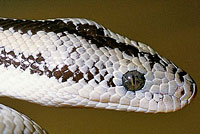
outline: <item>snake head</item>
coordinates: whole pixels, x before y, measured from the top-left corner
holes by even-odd
[[[173,112],[181,109],[188,104],[189,104],[194,97],[196,93],[196,85],[192,78],[187,73],[165,58],[161,56],[150,47],[142,43],[137,43],[132,46],[140,51],[135,55],[130,56],[126,52],[128,51],[120,51],[116,47],[112,52],[108,50],[112,56],[108,57],[109,60],[104,63],[106,69],[101,69],[107,71],[107,73],[100,83],[94,89],[90,95],[90,100],[98,101],[97,102],[95,107],[100,108],[112,109],[126,111],[131,111],[151,113],[166,112]],[[105,83],[107,80],[107,86]],[[98,94],[94,93],[98,92]]]
[[[186,72],[179,68],[174,64],[172,62],[161,56],[148,46],[142,43],[138,43],[137,47],[140,51],[138,57],[134,57],[129,59],[124,54],[124,59],[121,60],[121,64],[119,68],[120,72],[122,73],[121,76],[122,83],[120,88],[117,86],[115,91],[120,92],[117,90],[121,89],[120,93],[124,95],[122,97],[120,100],[123,105],[127,105],[127,111],[149,112],[153,113],[162,112],[169,112],[176,111],[182,108],[188,104],[192,101],[196,94],[196,85],[192,78]],[[149,50],[148,53],[144,51],[145,50]],[[117,76],[115,73],[113,75]],[[117,82],[114,83],[117,84]]]
[[[145,73],[144,74],[140,72],[135,70],[126,72],[122,77],[122,84],[124,87],[126,91],[124,91],[130,94],[131,91],[135,96],[134,98],[130,103],[130,105],[132,105],[133,110],[145,112],[170,112],[178,110],[190,103],[195,96],[197,91],[196,90],[196,85],[192,78],[191,78],[189,74],[178,68],[173,64],[168,64],[165,71],[161,64],[156,63],[154,69]]]
[[[89,68],[91,68],[90,72],[83,75],[89,79],[86,86],[81,89],[78,88],[80,96],[88,99],[87,105],[83,104],[84,106],[91,107],[126,111],[147,112],[155,113],[160,112],[170,112],[178,110],[190,103],[196,92],[196,85],[190,76],[185,72],[172,63],[172,62],[161,56],[150,47],[145,44],[131,40],[118,34],[116,34],[100,25],[99,25],[94,22],[89,22],[94,24],[77,24],[78,32],[76,34],[86,39],[90,44],[86,51],[88,59],[86,63]],[[84,58],[85,53],[81,54]]]
[[[95,22],[84,19],[74,18],[42,20],[21,20],[0,18],[0,36],[1,46],[0,50],[1,54],[0,59],[0,72],[5,72],[0,74],[0,91],[3,95],[17,98],[45,105],[56,106],[80,106],[127,111],[146,112],[150,112],[154,113],[161,112],[170,112],[178,110],[189,104],[196,94],[196,85],[189,75],[170,61],[161,56],[150,47],[142,43],[134,41],[113,32]],[[18,83],[14,87],[10,83]],[[9,77],[5,81],[5,76]],[[27,40],[28,43],[23,43]]]

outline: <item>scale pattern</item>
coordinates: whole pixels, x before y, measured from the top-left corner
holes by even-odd
[[[158,112],[170,112],[178,110],[189,104],[196,93],[196,85],[190,76],[184,71],[165,58],[161,56],[150,47],[140,42],[136,42],[111,31],[93,21],[85,19],[72,18],[43,20],[23,20],[0,18],[0,79],[1,83],[0,88],[0,96],[6,96],[24,100],[49,106],[79,106],[129,111],[157,113]],[[135,91],[130,91],[124,87],[122,78],[125,73],[135,71],[144,75],[144,82],[142,89]]]
[[[3,134],[47,134],[41,127],[29,118],[26,116],[8,107],[1,104],[0,105],[0,133]]]

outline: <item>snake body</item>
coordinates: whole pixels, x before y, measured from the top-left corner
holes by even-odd
[[[0,18],[0,95],[23,100],[47,106],[54,106],[58,107],[65,106],[73,106],[90,107],[108,109],[149,113],[166,112],[170,112],[178,110],[190,103],[196,92],[196,84],[187,73],[165,58],[161,56],[150,47],[143,43],[134,41],[115,33],[93,21],[85,19],[74,18],[39,20],[24,20]],[[38,133],[47,133],[33,121],[27,117],[4,105],[0,105],[0,134]]]

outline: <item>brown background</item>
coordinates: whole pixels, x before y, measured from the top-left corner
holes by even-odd
[[[62,17],[79,17],[94,20],[116,32],[135,40],[141,41],[148,44],[162,55],[171,60],[180,67],[190,74],[194,78],[199,88],[200,74],[200,4],[199,0],[194,0],[190,1],[186,0],[169,0],[167,1],[157,0],[145,2],[140,0],[134,1],[117,0],[109,1],[91,1],[88,0],[82,1],[73,0],[69,1],[45,1],[41,0],[37,1],[22,1],[0,0],[0,16],[13,18],[40,19]],[[17,100],[6,98],[0,98],[0,103],[2,103],[12,107],[28,115],[49,131],[52,134],[131,134],[157,134],[155,133],[164,134],[174,133],[179,134],[195,134],[200,132],[200,98],[198,93],[197,96],[191,105],[180,111],[174,113],[162,114],[156,114],[130,113],[114,111],[74,108],[57,108],[43,107],[39,105]]]

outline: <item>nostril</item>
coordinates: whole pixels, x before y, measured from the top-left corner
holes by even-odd
[[[185,91],[183,89],[181,92],[181,95],[184,95],[185,93]]]

